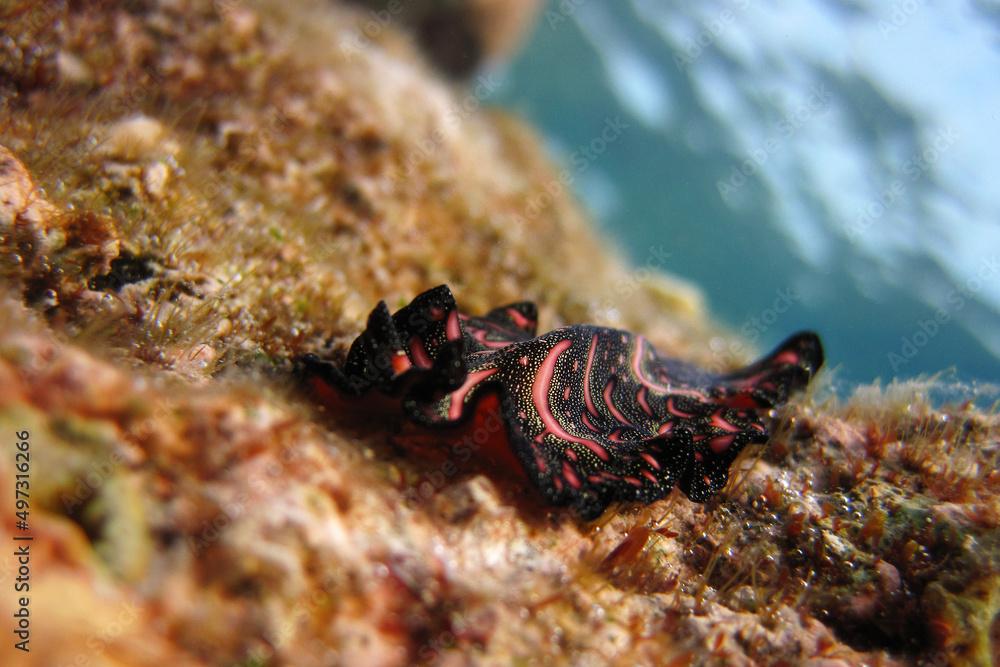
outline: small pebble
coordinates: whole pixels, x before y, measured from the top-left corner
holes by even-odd
[[[94,78],[93,73],[89,66],[80,58],[74,54],[60,50],[56,56],[56,65],[61,81],[65,83],[83,86],[91,86],[94,82]]]
[[[143,187],[148,196],[154,199],[162,199],[166,191],[166,187],[170,176],[170,171],[168,166],[162,161],[158,161],[142,169]]]
[[[157,150],[165,136],[166,131],[163,125],[157,120],[141,114],[120,121],[110,127],[105,139],[100,146],[100,150],[104,155],[129,160],[135,160],[148,156]]]

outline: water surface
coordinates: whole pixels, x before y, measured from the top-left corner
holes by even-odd
[[[707,295],[713,315],[767,349],[797,327],[819,330],[843,384],[910,377],[953,368],[964,381],[1000,382],[1000,53],[1000,5],[992,1],[930,2],[708,0],[704,2],[565,0],[550,3],[525,51],[503,74],[489,101],[513,108],[543,130],[553,150],[574,171],[574,186],[603,229],[641,264],[655,247],[669,249],[662,268],[697,283]],[[624,126],[611,141],[593,143],[610,122]]]

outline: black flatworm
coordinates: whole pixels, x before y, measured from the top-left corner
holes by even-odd
[[[341,366],[309,354],[300,361],[307,382],[328,399],[367,399],[372,393],[398,398],[407,417],[427,429],[459,426],[481,411],[498,410],[511,465],[518,465],[552,505],[570,505],[584,518],[598,517],[612,501],[650,502],[666,495],[676,484],[693,501],[704,502],[725,485],[730,465],[747,444],[765,442],[769,436],[765,412],[787,400],[789,394],[804,387],[823,364],[823,349],[816,334],[803,332],[793,335],[762,359],[733,373],[715,374],[660,354],[643,336],[592,325],[569,326],[536,336],[537,311],[533,303],[523,302],[496,308],[480,318],[461,314],[447,285],[424,292],[393,315],[380,301]]]

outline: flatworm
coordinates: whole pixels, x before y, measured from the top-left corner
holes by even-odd
[[[353,343],[343,366],[306,354],[299,365],[310,386],[328,400],[364,399],[373,393],[400,399],[405,416],[426,428],[458,426],[484,410],[498,410],[512,458],[552,505],[571,505],[584,519],[599,516],[610,503],[622,501],[650,502],[666,495],[676,485],[693,501],[704,502],[725,485],[730,465],[747,444],[767,442],[769,434],[764,418],[768,410],[785,402],[791,392],[803,388],[824,363],[820,339],[812,332],[796,333],[759,361],[732,373],[713,374],[688,363],[662,356],[644,337],[623,331],[588,325],[567,326],[536,337],[537,310],[533,303],[521,302],[496,308],[480,318],[460,314],[450,289],[443,285],[423,293],[392,315],[383,300],[371,313],[366,328]]]

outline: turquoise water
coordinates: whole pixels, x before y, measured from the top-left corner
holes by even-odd
[[[489,101],[514,109],[542,130],[555,154],[574,172],[574,185],[604,231],[639,263],[646,263],[652,249],[664,245],[670,254],[661,267],[702,287],[714,316],[768,348],[799,327],[820,332],[841,387],[877,379],[907,378],[953,368],[963,382],[1000,383],[1000,105],[1000,6],[986,1],[950,2],[943,8],[915,0],[877,3],[860,0],[764,2],[741,0],[703,2],[564,0],[550,3],[521,56],[503,71]],[[620,128],[607,143],[598,139],[609,123]]]

